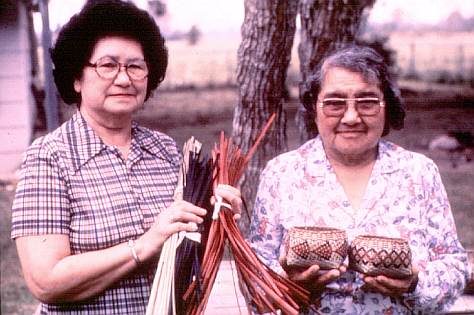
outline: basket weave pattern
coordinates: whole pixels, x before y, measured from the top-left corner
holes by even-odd
[[[285,241],[286,260],[288,266],[308,267],[317,263],[321,269],[329,269],[338,268],[342,263],[347,255],[348,245],[346,231],[333,228],[321,227],[294,227],[289,229]]]
[[[349,249],[349,268],[370,276],[385,275],[394,278],[405,278],[412,275],[411,261],[412,255],[407,241],[399,238],[390,238],[386,237],[363,235],[365,236],[357,236],[352,242]]]

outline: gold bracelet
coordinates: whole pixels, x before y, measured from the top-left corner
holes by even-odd
[[[130,248],[132,256],[137,265],[141,264],[141,262],[135,250],[135,244],[136,244],[135,240],[130,239],[127,244],[128,247]]]

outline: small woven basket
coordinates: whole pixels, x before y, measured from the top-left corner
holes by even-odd
[[[357,236],[352,242],[349,249],[349,268],[364,274],[372,276],[384,275],[388,277],[402,279],[412,275],[412,268],[411,261],[412,257],[410,248],[407,241],[403,239],[378,236],[362,235],[364,236]]]
[[[347,256],[348,244],[346,232],[340,229],[325,227],[294,227],[289,229],[284,242],[287,266],[307,267],[316,264],[322,269],[329,269],[338,268]]]

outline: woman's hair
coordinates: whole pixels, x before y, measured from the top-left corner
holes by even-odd
[[[146,100],[150,95],[164,79],[168,61],[168,54],[164,39],[161,34],[159,28],[152,17],[145,11],[138,8],[133,3],[117,0],[89,0],[79,13],[73,16],[69,21],[60,31],[54,47],[51,51],[51,55],[54,66],[53,74],[57,88],[63,100],[68,104],[80,105],[81,97],[74,89],[74,81],[81,78],[83,70],[92,54],[96,44],[99,40],[109,36],[118,36],[137,41],[142,47],[145,60],[149,69]]]
[[[374,49],[365,46],[351,45],[334,52],[325,58],[324,58],[315,71],[301,86],[301,100],[308,114],[313,122],[316,114],[315,106],[325,75],[330,68],[335,67],[343,68],[353,72],[360,73],[367,82],[376,82],[383,94],[384,98],[386,115],[385,124],[382,136],[387,135],[391,128],[398,130],[402,129],[404,125],[405,112],[403,108],[403,103],[399,89],[389,70],[388,66],[383,59]]]

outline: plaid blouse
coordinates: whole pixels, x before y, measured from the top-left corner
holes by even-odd
[[[71,253],[75,254],[104,249],[137,238],[150,228],[154,221],[154,217],[172,203],[174,191],[177,181],[180,157],[174,141],[164,134],[133,124],[131,149],[127,160],[123,160],[117,148],[105,144],[87,124],[78,111],[72,118],[55,131],[34,141],[27,151],[21,169],[21,178],[18,185],[12,211],[12,238],[30,235],[55,234],[64,234],[69,236]],[[43,304],[41,314],[144,314],[151,289],[155,267],[141,269],[125,278],[96,297],[80,303],[62,304]]]
[[[360,209],[353,209],[326,156],[320,136],[316,137],[295,150],[281,155],[270,161],[261,175],[249,237],[252,247],[262,260],[275,271],[281,272],[282,268],[278,261],[282,240],[287,230],[294,226],[327,226],[345,229],[350,243],[357,235],[378,235],[408,239],[411,248],[414,262],[420,266],[419,280],[415,292],[404,295],[404,300],[395,299],[376,293],[365,292],[359,289],[363,284],[360,274],[350,270],[328,286],[320,302],[316,304],[319,314],[410,314],[412,310],[417,314],[438,314],[450,306],[461,293],[469,276],[469,267],[466,252],[459,241],[449,202],[437,167],[431,160],[420,154],[406,150],[392,143],[382,140],[378,144],[378,157],[373,168]]]

